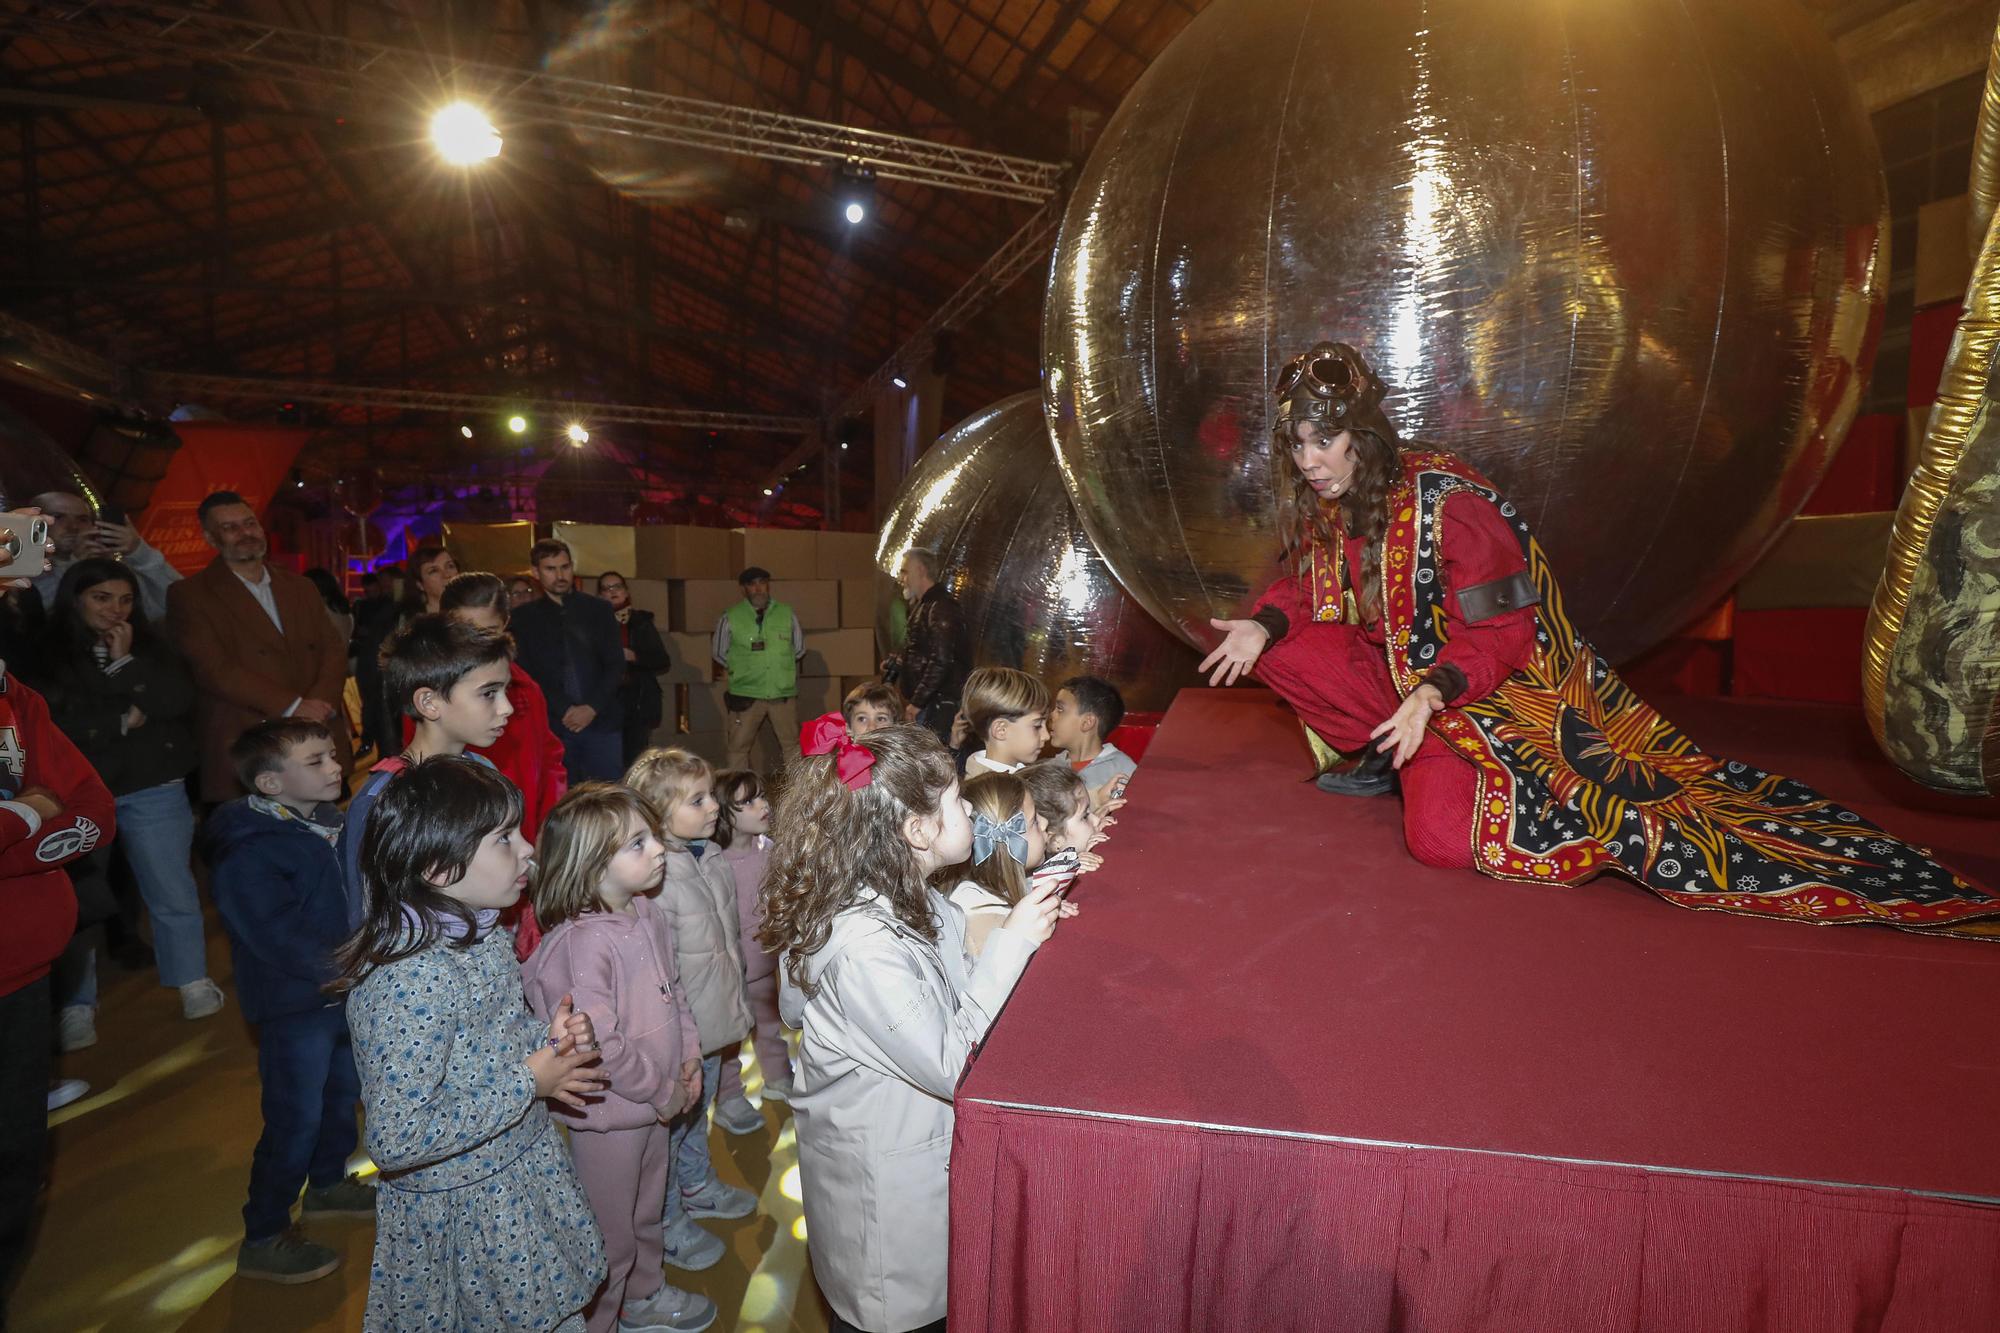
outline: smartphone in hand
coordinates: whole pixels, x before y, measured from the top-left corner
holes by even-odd
[[[1031,892],[1045,883],[1056,883],[1060,890],[1075,880],[1081,871],[1081,857],[1075,849],[1068,849],[1049,857],[1029,875],[1027,891]]]
[[[0,514],[0,578],[32,578],[43,573],[48,561],[49,520],[40,515]]]

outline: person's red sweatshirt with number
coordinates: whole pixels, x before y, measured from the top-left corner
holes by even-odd
[[[77,902],[63,865],[111,839],[115,830],[115,800],[88,761],[52,721],[42,697],[10,675],[0,662],[0,995],[13,993],[46,975],[74,932]],[[35,786],[49,790],[61,804],[61,812],[46,821],[16,797]]]

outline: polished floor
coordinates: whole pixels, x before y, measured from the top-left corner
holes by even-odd
[[[170,1329],[241,1333],[337,1333],[360,1328],[374,1228],[365,1219],[314,1223],[309,1234],[343,1252],[344,1266],[326,1279],[293,1288],[235,1280],[233,1270],[248,1163],[260,1126],[254,1045],[234,1001],[213,1019],[183,1021],[175,995],[157,986],[153,975],[124,972],[105,962],[97,1047],[58,1059],[61,1073],[90,1081],[90,1096],[50,1116],[54,1143],[50,1186],[37,1240],[11,1305],[12,1327],[25,1333],[165,1333]],[[782,1103],[771,1102],[763,1133],[736,1138],[714,1130],[715,1160],[724,1178],[760,1193],[760,1212],[742,1221],[706,1223],[730,1244],[724,1260],[703,1274],[668,1274],[670,1280],[710,1296],[721,1310],[715,1329],[762,1333],[823,1333],[828,1319],[808,1269],[791,1120]],[[211,971],[230,990],[227,942],[211,929]],[[762,1085],[753,1059],[743,1073],[754,1102]]]

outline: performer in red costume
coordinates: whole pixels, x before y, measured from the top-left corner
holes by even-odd
[[[1929,932],[2000,935],[2000,900],[1799,782],[1705,754],[1629,689],[1568,621],[1547,559],[1513,506],[1479,472],[1447,452],[1401,443],[1380,407],[1386,389],[1355,348],[1324,342],[1292,360],[1278,379],[1273,463],[1287,568],[1245,619],[1212,621],[1225,638],[1201,665],[1219,685],[1252,671],[1295,707],[1322,762],[1321,788],[1342,795],[1386,794],[1400,773],[1407,845],[1421,861],[1516,881],[1572,884],[1620,870],[1677,905],[1831,924],[1874,921]]]

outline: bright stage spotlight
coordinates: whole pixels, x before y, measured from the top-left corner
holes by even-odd
[[[510,431],[518,435],[526,432],[529,424],[526,418],[520,415],[514,415],[509,417],[506,424]]]
[[[431,119],[430,132],[433,143],[446,162],[455,166],[472,166],[497,156],[501,152],[502,139],[487,115],[476,107],[464,101],[456,101],[438,110]]]
[[[473,429],[468,425],[461,425],[460,432],[464,439],[471,440],[474,436]]]
[[[842,216],[850,226],[858,226],[872,214],[875,198],[875,173],[857,159],[849,159],[841,168],[837,191],[837,198]]]
[[[892,383],[894,387],[900,390],[907,389],[907,381],[899,375],[892,377]]]
[[[573,422],[568,424],[565,430],[565,435],[573,447],[581,447],[589,441],[591,435],[582,423]]]

